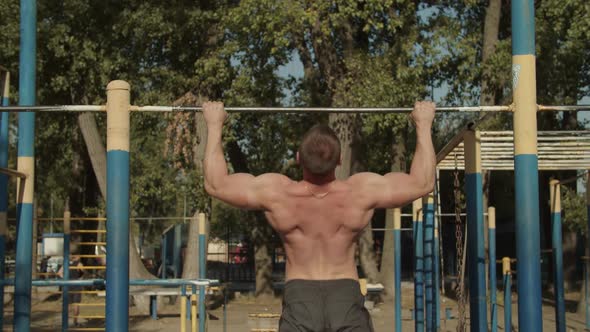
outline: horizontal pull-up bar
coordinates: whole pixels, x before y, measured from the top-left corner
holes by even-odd
[[[232,113],[338,113],[409,113],[414,109],[410,107],[336,107],[226,107],[225,110]],[[101,112],[106,111],[106,105],[58,105],[54,106],[10,106],[0,107],[0,111],[17,112]],[[513,111],[513,107],[510,105],[506,106],[445,106],[437,107],[437,111],[442,112],[509,112]],[[202,107],[198,106],[131,106],[129,111],[140,112],[198,112],[202,111]],[[590,111],[590,105],[550,106],[539,105],[539,111]]]

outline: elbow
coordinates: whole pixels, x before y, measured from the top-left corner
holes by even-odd
[[[433,192],[434,190],[435,185],[435,181],[434,177],[426,177],[428,178],[424,178],[421,184],[420,189],[420,196],[424,196],[429,194]]]
[[[216,197],[217,190],[216,190],[215,186],[213,186],[210,182],[206,181],[205,182],[204,186],[205,188],[205,192],[206,190],[207,194],[213,197]]]

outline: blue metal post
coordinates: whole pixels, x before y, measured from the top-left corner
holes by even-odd
[[[424,265],[424,259],[423,250],[424,248],[423,233],[422,212],[421,199],[413,201],[414,234],[414,247],[415,251],[414,256],[414,293],[415,331],[420,332],[424,332],[424,283],[423,279]]]
[[[5,276],[5,255],[7,228],[8,187],[8,176],[5,174],[0,174],[0,280],[4,280]],[[9,112],[0,112],[0,167],[7,168],[8,166],[8,132]],[[0,90],[2,94],[1,102],[3,106],[9,106],[10,73],[7,71],[2,73],[1,81],[2,87]],[[0,289],[0,331],[3,331],[4,313],[4,285]]]
[[[435,213],[434,220],[434,282],[433,293],[435,304],[435,325],[437,330],[440,329],[440,316],[441,312],[440,301],[440,277],[441,273],[440,268],[440,241],[439,237],[440,221],[440,217],[436,214],[440,214],[440,208],[439,175],[439,171],[437,168],[436,174],[436,178],[434,192],[435,201],[434,202],[434,209]]]
[[[515,223],[518,284],[517,282],[519,327],[523,331],[542,331],[541,288],[539,198],[537,143],[537,121],[535,51],[535,13],[533,0],[515,0],[511,2],[512,24],[512,60],[514,115],[515,181],[515,196],[516,218]]]
[[[123,81],[111,81],[107,87],[107,231],[107,255],[106,310],[106,332],[128,331],[129,286],[129,131],[129,121],[130,87],[128,83]]]
[[[563,259],[562,236],[561,209],[560,184],[558,180],[550,180],[550,187],[551,220],[552,230],[552,244],[554,281],[555,295],[556,332],[565,332],[565,303],[564,294]]]
[[[504,278],[503,282],[504,286],[504,323],[505,327],[503,331],[510,332],[512,327],[512,319],[511,315],[512,311],[511,307],[512,303],[511,292],[511,265],[509,256],[502,259],[503,273]]]
[[[207,250],[206,237],[206,217],[204,213],[199,213],[198,217],[199,227],[199,237],[198,241],[199,247],[199,279],[206,279]],[[199,320],[199,332],[206,332],[206,311],[205,302],[206,286],[199,286],[198,302]]]
[[[62,266],[63,276],[62,275],[63,280],[68,281],[70,278],[70,244],[71,236],[70,228],[71,214],[67,209],[64,213],[64,219],[63,242],[63,262]],[[68,331],[69,311],[69,307],[68,286],[62,286],[62,332]]]
[[[167,278],[166,270],[167,264],[167,238],[168,238],[165,232],[162,236],[161,247],[161,254],[160,252],[162,264],[161,265],[161,273],[160,278],[165,279]]]
[[[173,256],[174,274],[174,278],[178,278],[182,275],[180,273],[181,267],[181,260],[182,238],[182,223],[174,226]],[[190,318],[190,314],[186,316]]]
[[[18,170],[28,175],[24,185],[23,196],[17,200],[17,223],[14,310],[14,330],[20,332],[26,332],[30,331],[32,265],[33,229],[34,163],[34,147],[35,113],[19,113],[18,152]],[[19,75],[19,106],[31,106],[36,104],[36,15],[37,9],[35,0],[20,0],[20,52]]]
[[[424,282],[425,294],[425,308],[426,330],[427,332],[434,331],[435,327],[434,317],[435,319],[434,311],[435,307],[434,300],[434,293],[435,289],[433,279],[434,257],[434,201],[433,194],[431,193],[423,198],[423,212],[424,220],[423,224],[424,230],[424,274],[425,278]]]
[[[394,240],[394,288],[395,296],[394,300],[395,312],[395,332],[402,332],[401,305],[401,299],[402,301],[401,292],[401,210],[398,208],[393,209],[393,214],[394,228],[393,232]]]
[[[485,275],[486,274],[485,265],[484,233],[483,194],[481,168],[480,135],[478,131],[467,131],[464,138],[465,152],[465,174],[466,180],[465,184],[467,219],[467,232],[469,235],[467,241],[467,260],[469,279],[470,313],[471,320],[470,325],[472,332],[487,330],[486,286]]]
[[[585,295],[586,327],[588,329],[590,329],[590,292],[588,280],[588,269],[590,261],[587,259],[583,260],[584,264],[584,286],[585,292],[584,297]],[[586,189],[587,211],[587,222],[586,249],[589,250],[590,248],[590,175],[586,181]]]
[[[490,300],[490,312],[491,328],[491,332],[497,332],[497,300],[496,295],[497,287],[496,264],[496,228],[495,207],[488,207],[488,240],[489,244],[488,248],[489,266],[489,278]]]

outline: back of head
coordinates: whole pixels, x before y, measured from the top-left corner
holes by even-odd
[[[303,137],[299,150],[299,162],[306,170],[315,175],[323,176],[328,174],[335,169],[339,162],[341,149],[339,139],[333,130],[327,125],[319,124],[312,127]]]

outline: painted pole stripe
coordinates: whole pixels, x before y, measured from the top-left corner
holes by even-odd
[[[477,173],[481,173],[482,168],[481,157],[481,136],[479,131],[474,131],[470,130],[465,133],[464,137],[465,169],[465,174]]]
[[[511,15],[512,31],[512,55],[531,54],[535,54],[535,22],[534,1],[530,0],[519,0],[517,1],[512,1],[511,7],[512,17]]]
[[[537,122],[536,115],[537,111],[536,96],[536,88],[535,57],[532,55],[515,55],[513,58],[513,80],[514,102],[515,111],[513,116],[514,120],[514,151],[515,155],[524,154],[537,154]]]
[[[28,156],[24,157],[20,155],[17,159],[18,165],[18,171],[27,175],[24,187],[24,195],[21,197],[19,197],[18,193],[20,193],[20,187],[23,181],[18,181],[17,184],[17,200],[22,198],[21,203],[28,203],[32,204],[34,199],[34,174],[35,170],[34,166],[34,157]]]
[[[130,84],[124,81],[117,80],[109,83],[107,87],[107,109],[113,109],[109,116],[107,118],[107,131],[110,133],[107,137],[107,151],[121,150],[122,151],[129,151],[129,137],[130,119],[129,114],[130,100],[129,98]]]
[[[519,324],[524,327],[523,330],[532,331],[542,331],[541,294],[540,243],[539,212],[538,199],[539,195],[538,182],[538,164],[536,155],[516,155],[515,160],[515,196],[516,216],[516,245],[518,278],[517,289],[518,294],[525,294],[518,297]]]
[[[421,199],[418,199],[413,202],[413,211],[415,227],[414,234],[414,270],[415,268],[414,277],[414,289],[415,295],[414,304],[415,326],[415,331],[424,331],[424,283],[423,278],[424,268],[423,245],[423,233],[422,212]]]

